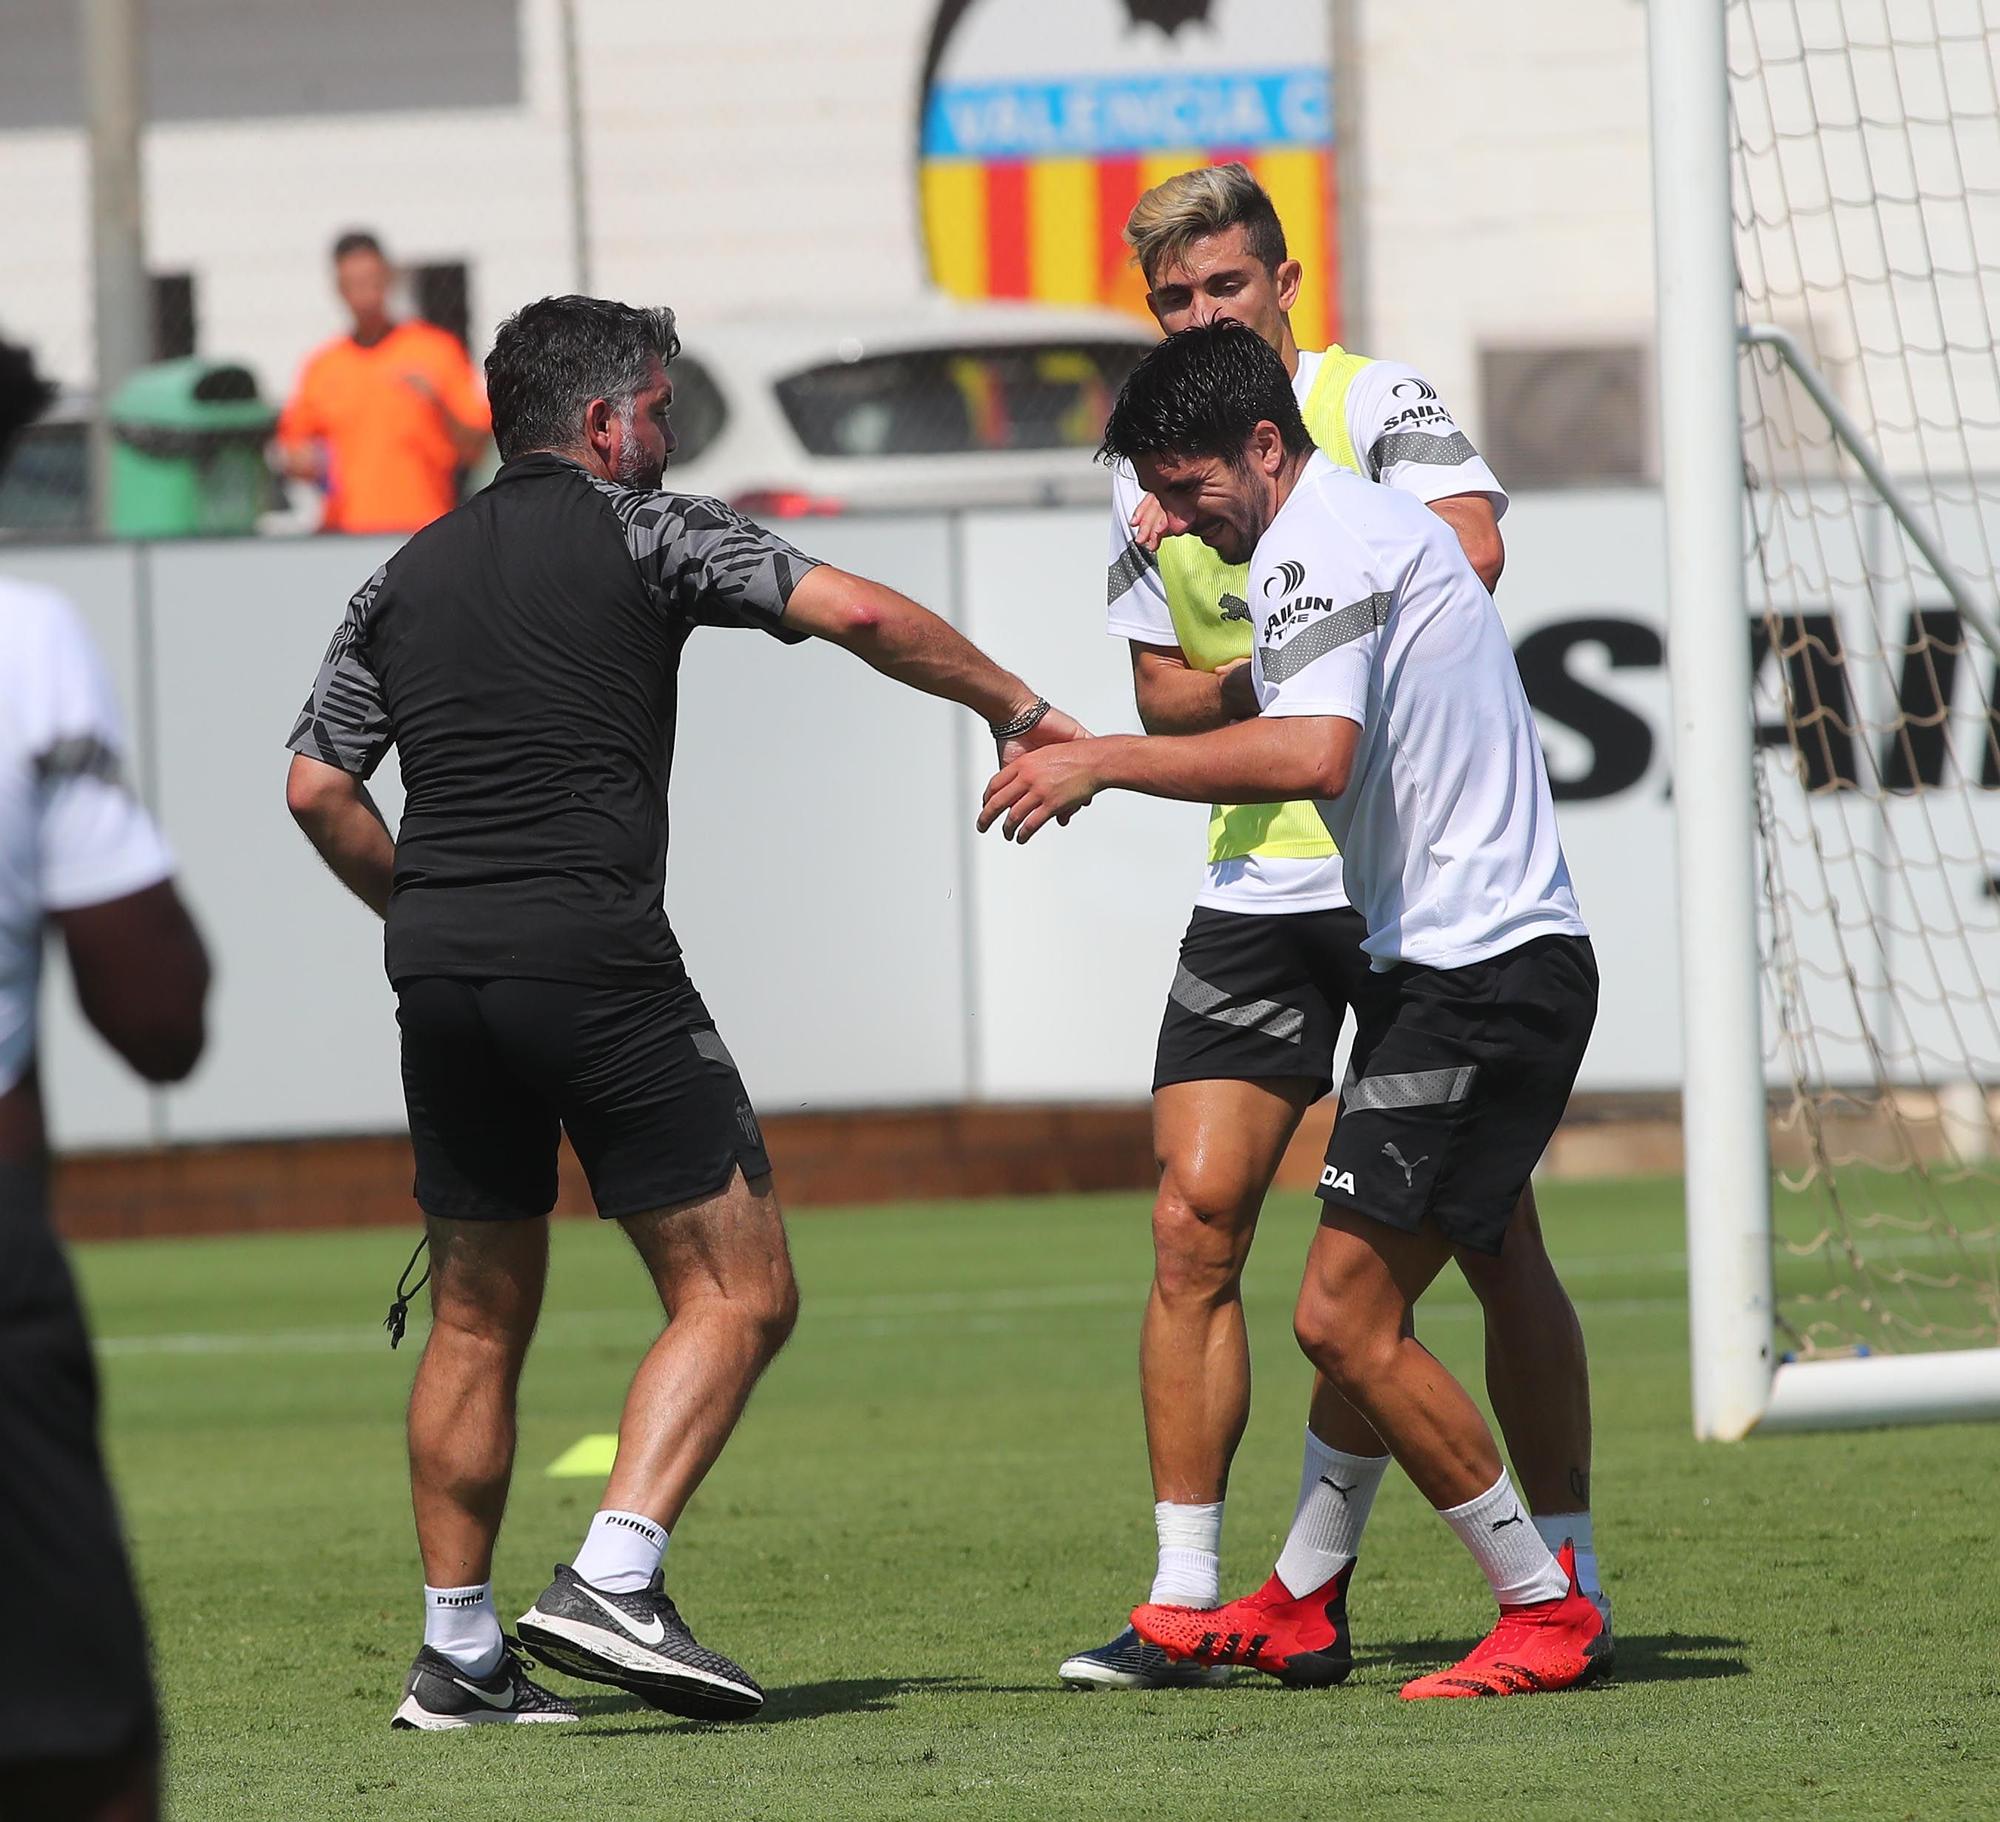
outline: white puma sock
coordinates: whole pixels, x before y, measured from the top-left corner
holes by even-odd
[[[1158,1553],[1156,1574],[1149,1596],[1149,1603],[1208,1608],[1219,1603],[1219,1551],[1224,1505],[1219,1501],[1209,1504],[1156,1503],[1155,1513]]]
[[[426,1616],[423,1642],[475,1679],[489,1676],[499,1663],[504,1647],[490,1582],[458,1588],[437,1588],[424,1585]]]
[[[1299,1500],[1290,1530],[1276,1564],[1276,1574],[1296,1599],[1324,1585],[1355,1559],[1365,1524],[1391,1458],[1354,1456],[1329,1446],[1307,1429]]]
[[[595,1514],[571,1567],[582,1580],[607,1592],[630,1593],[646,1589],[658,1571],[670,1539],[667,1530],[643,1515],[608,1508]]]
[[[1568,1581],[1532,1523],[1505,1469],[1489,1490],[1462,1505],[1438,1512],[1471,1552],[1502,1606],[1526,1605],[1559,1599],[1567,1592]]]
[[[1610,1600],[1603,1588],[1595,1549],[1591,1514],[1587,1511],[1535,1515],[1535,1527],[1552,1554],[1559,1552],[1566,1540],[1574,1545],[1578,1585],[1583,1593],[1608,1614]]]

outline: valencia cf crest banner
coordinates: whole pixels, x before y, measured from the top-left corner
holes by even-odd
[[[931,280],[953,296],[1111,305],[1144,312],[1143,287],[1119,235],[1131,206],[1143,189],[1189,167],[1242,160],[1271,194],[1305,278],[1293,321],[1301,345],[1318,348],[1338,339],[1332,91],[1328,10],[1323,0],[942,0],[926,58],[919,163],[923,222]]]

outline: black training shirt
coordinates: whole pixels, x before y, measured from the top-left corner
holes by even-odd
[[[561,456],[536,454],[508,463],[482,493],[412,537],[351,600],[288,747],[365,779],[393,743],[406,790],[385,939],[388,976],[528,977],[598,985],[667,985],[679,971],[679,949],[663,906],[678,661],[695,625],[751,626],[792,641],[782,618],[792,590],[814,561],[716,501],[601,482]]]

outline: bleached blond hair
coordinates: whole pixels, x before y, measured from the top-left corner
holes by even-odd
[[[1272,272],[1288,258],[1284,232],[1271,198],[1241,162],[1183,172],[1146,191],[1133,207],[1121,235],[1151,286],[1159,273],[1182,258],[1193,243],[1234,226],[1244,227],[1249,250]]]

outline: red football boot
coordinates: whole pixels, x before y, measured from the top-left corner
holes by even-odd
[[[1597,1606],[1581,1592],[1576,1579],[1574,1549],[1566,1543],[1556,1559],[1569,1581],[1566,1593],[1556,1600],[1501,1608],[1501,1619],[1492,1632],[1459,1665],[1407,1682],[1400,1694],[1408,1700],[1544,1693],[1580,1686],[1602,1672],[1610,1663],[1611,1639]]]
[[[1147,1604],[1134,1609],[1130,1619],[1140,1637],[1164,1649],[1171,1658],[1208,1665],[1239,1665],[1269,1674],[1294,1687],[1329,1687],[1345,1681],[1353,1664],[1345,1600],[1353,1563],[1308,1595],[1295,1598],[1275,1573],[1258,1592],[1212,1609]]]

